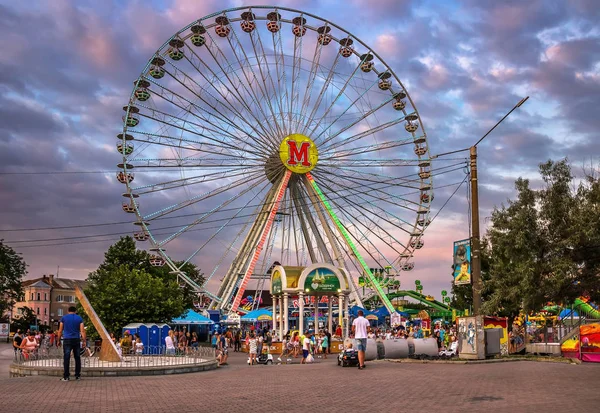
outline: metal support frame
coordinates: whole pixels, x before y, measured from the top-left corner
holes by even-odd
[[[222,299],[218,307],[220,309],[225,309],[228,305],[236,285],[240,277],[239,275],[247,265],[250,250],[256,243],[261,230],[264,226],[266,222],[269,208],[273,201],[276,193],[274,185],[267,194],[261,208],[240,249],[232,263],[222,282],[218,291],[217,296]]]
[[[371,272],[370,268],[366,263],[353,243],[348,232],[339,220],[321,191],[310,173],[307,173],[306,176],[315,192],[320,199],[336,225],[340,233],[346,242],[349,248],[362,267],[370,282],[374,287],[378,295],[387,309],[391,314],[395,312],[395,309],[376,279]]]
[[[289,182],[292,172],[288,169],[283,176],[275,194],[275,199],[271,206],[264,226],[260,234],[260,237],[254,249],[250,263],[242,279],[230,310],[235,313],[240,303],[248,282],[261,253],[265,242],[270,231],[276,214]]]

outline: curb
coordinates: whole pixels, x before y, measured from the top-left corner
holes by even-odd
[[[569,358],[556,359],[548,358],[535,358],[519,357],[517,358],[492,359],[486,360],[468,360],[464,359],[448,360],[429,360],[407,359],[389,359],[379,360],[382,361],[397,363],[431,364],[488,364],[527,361],[530,362],[542,362],[580,365],[582,364],[581,360]]]
[[[158,368],[151,367],[129,368],[99,368],[95,367],[87,368],[83,368],[81,372],[81,377],[112,377],[135,376],[144,376],[163,375],[192,373],[217,369],[218,365],[218,361],[214,360],[192,365],[161,366]],[[10,378],[17,377],[42,376],[49,376],[62,377],[63,373],[63,368],[45,367],[31,367],[15,364],[9,365],[9,374]]]

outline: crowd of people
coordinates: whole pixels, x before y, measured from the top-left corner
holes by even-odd
[[[59,342],[57,339],[57,331],[52,331],[44,332],[36,330],[27,329],[23,334],[19,328],[13,337],[13,347],[16,359],[21,357],[26,360],[42,355],[49,355],[52,350],[59,347]]]

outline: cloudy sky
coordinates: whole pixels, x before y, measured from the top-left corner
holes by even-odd
[[[67,1],[63,0],[20,2],[0,0],[0,205],[0,237],[24,255],[31,277],[59,271],[62,277],[83,278],[98,266],[107,247],[121,234],[131,233],[130,217],[121,211],[123,187],[113,177],[120,158],[114,147],[114,136],[122,130],[122,106],[127,103],[135,80],[150,57],[171,35],[196,19],[228,7],[242,6],[241,1],[191,0],[153,1]],[[535,178],[538,163],[567,156],[576,168],[598,162],[600,145],[595,133],[600,129],[600,26],[600,9],[594,0],[549,1],[424,1],[398,0],[300,1],[286,0],[279,5],[301,9],[340,25],[372,47],[400,77],[418,109],[429,137],[431,154],[468,147],[525,95],[531,98],[479,147],[481,214],[483,225],[492,208],[513,196],[513,180],[520,176]],[[402,276],[403,285],[410,288],[418,278],[425,284],[425,292],[439,296],[440,289],[449,288],[452,241],[468,237],[466,188],[462,186],[427,231],[426,246],[415,255],[415,270]],[[432,209],[437,212],[455,188],[437,190]],[[83,225],[79,228],[32,231],[13,231],[25,228],[34,229]],[[458,171],[442,183],[460,182],[465,173]],[[84,227],[91,224],[108,224],[103,226]]]

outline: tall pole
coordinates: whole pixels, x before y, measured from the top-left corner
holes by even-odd
[[[479,217],[478,186],[477,167],[477,145],[480,143],[501,123],[515,110],[523,105],[529,99],[529,95],[522,99],[483,136],[472,146],[469,148],[460,149],[431,156],[431,160],[443,156],[470,150],[470,166],[471,204],[472,221],[471,224],[472,229],[471,242],[471,273],[473,288],[473,311],[474,315],[481,315],[481,295],[483,288],[481,275],[480,240]]]
[[[472,229],[471,248],[471,269],[473,297],[473,309],[474,315],[481,315],[481,297],[482,287],[481,268],[480,245],[479,212],[478,189],[477,164],[477,147],[473,145],[470,149],[470,174],[471,196],[471,225]]]

